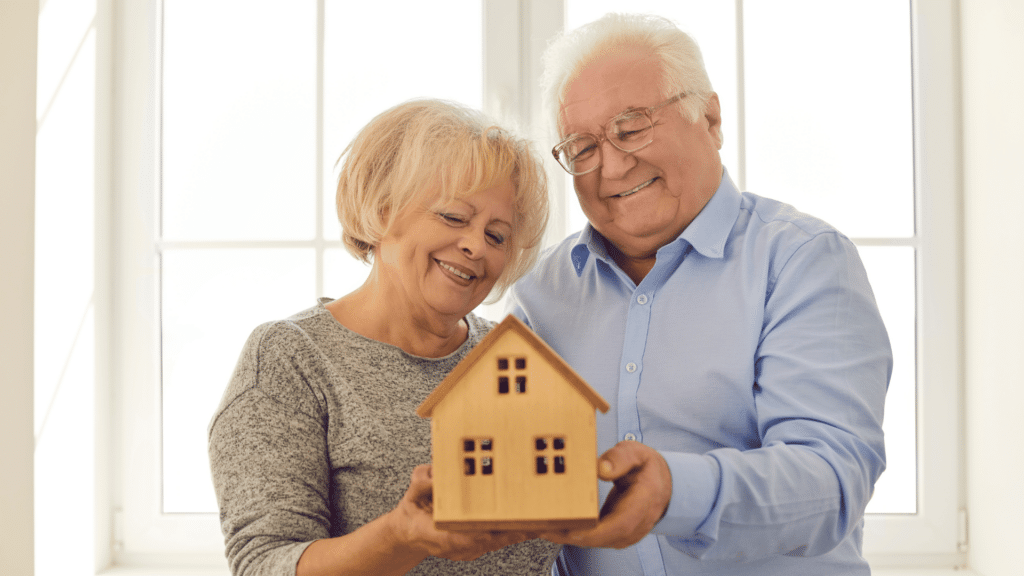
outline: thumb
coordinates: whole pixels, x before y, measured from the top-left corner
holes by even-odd
[[[599,457],[598,468],[598,474],[601,479],[607,481],[614,481],[627,475],[634,469],[642,467],[649,458],[649,453],[651,449],[636,441],[621,441]]]

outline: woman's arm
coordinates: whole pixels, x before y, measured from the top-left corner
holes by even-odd
[[[414,469],[409,487],[398,506],[388,513],[343,536],[319,540],[308,546],[298,562],[296,576],[400,575],[405,574],[428,556],[436,556],[453,560],[472,560],[488,552],[528,539],[528,535],[517,533],[456,533],[436,530],[433,525],[431,501],[432,485],[429,465],[421,465]]]
[[[378,517],[341,536],[331,537],[331,524],[346,521],[335,517],[330,504],[332,489],[327,407],[319,384],[328,368],[322,365],[321,354],[309,350],[303,334],[287,323],[266,325],[256,330],[244,349],[217,415],[211,425],[209,443],[212,475],[218,498],[227,556],[233,574],[240,576],[255,574],[404,574],[428,556],[467,560],[526,538],[511,535],[463,534],[436,531],[433,526],[431,502],[432,486],[428,465],[414,469],[410,486],[392,510],[386,503],[368,518]],[[352,495],[359,494],[362,487],[356,484],[342,487]],[[348,425],[345,431],[365,430],[365,426]]]

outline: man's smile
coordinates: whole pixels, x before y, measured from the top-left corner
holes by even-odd
[[[653,183],[657,178],[653,178],[648,180],[631,189],[616,195],[612,197],[621,198],[630,196],[642,189]]]

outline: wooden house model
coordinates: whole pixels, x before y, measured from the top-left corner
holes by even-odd
[[[607,413],[609,404],[524,323],[510,315],[487,335],[416,410],[419,415],[431,419],[432,442],[433,512],[436,527],[448,530],[544,530],[595,526],[598,518],[597,459],[595,408]]]

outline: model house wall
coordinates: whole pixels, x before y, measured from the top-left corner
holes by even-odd
[[[587,526],[596,523],[598,510],[595,409],[607,410],[609,405],[518,319],[509,317],[490,333],[421,406],[417,413],[432,419],[432,434],[435,524],[444,529],[549,529]]]

